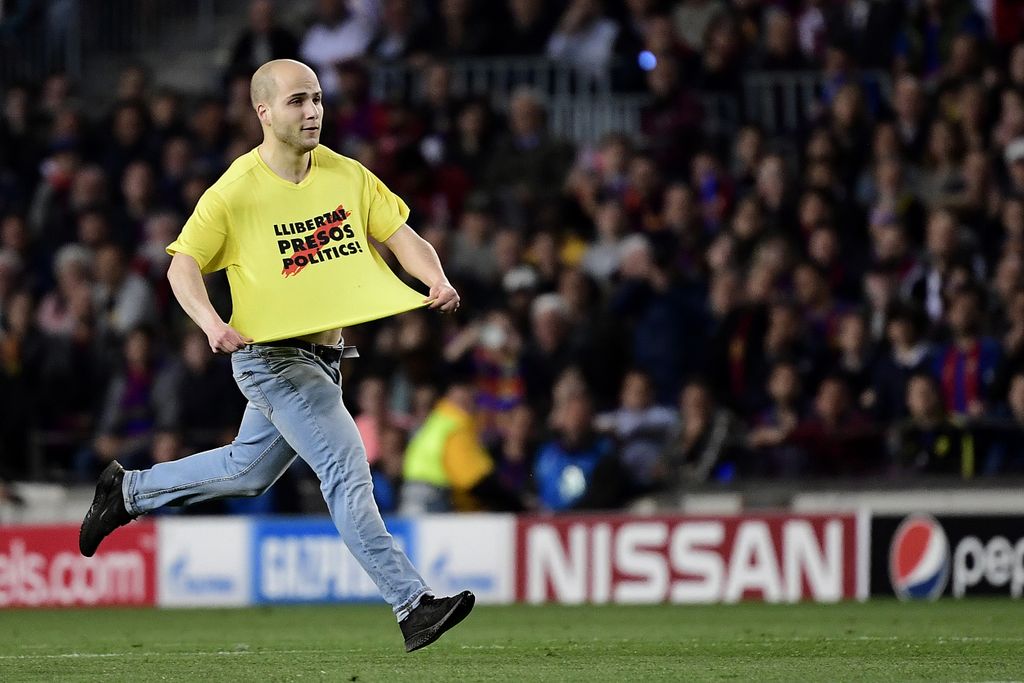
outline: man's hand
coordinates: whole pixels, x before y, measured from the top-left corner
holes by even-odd
[[[231,353],[252,342],[252,339],[243,336],[230,326],[222,321],[218,321],[212,325],[209,329],[204,329],[211,349],[215,353]]]
[[[423,302],[430,302],[429,308],[434,309],[438,309],[442,312],[454,312],[460,307],[460,297],[457,292],[448,281],[443,281],[430,288],[429,296]]]

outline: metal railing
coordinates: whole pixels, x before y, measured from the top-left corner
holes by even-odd
[[[59,0],[39,6],[28,4],[13,12],[8,7],[8,13],[0,16],[0,86],[18,82],[37,82],[53,71],[63,70],[76,77],[81,75],[82,33],[80,27],[81,6],[79,0]]]
[[[517,88],[528,87],[547,99],[556,99],[572,97],[608,97],[611,93],[611,81],[608,75],[595,77],[581,74],[571,66],[541,57],[502,57],[498,58],[476,58],[455,60],[447,63],[452,93],[458,97],[489,97],[495,106],[502,107]],[[399,99],[416,101],[422,98],[424,83],[421,69],[404,64],[375,64],[372,70],[371,93],[375,98],[387,100]]]
[[[550,132],[578,143],[592,142],[611,130],[640,137],[643,110],[651,100],[644,95],[614,93],[610,76],[595,77],[581,75],[573,67],[541,57],[463,59],[449,62],[451,93],[457,97],[486,97],[496,109],[503,110],[516,89],[527,86],[538,95],[548,108]],[[756,123],[770,136],[802,130],[817,117],[825,100],[841,83],[828,81],[819,71],[801,72],[752,72],[744,77],[741,93],[700,93],[704,113],[703,129],[708,136],[728,137],[744,123]],[[371,95],[380,100],[399,100],[416,102],[422,100],[425,81],[422,70],[406,64],[377,64],[371,68]],[[848,78],[870,92],[888,96],[891,86],[888,76],[880,72],[861,72]]]
[[[875,95],[884,95],[887,99],[891,92],[891,80],[886,73],[878,71],[862,71],[841,79],[828,79],[819,71],[796,71],[792,72],[753,72],[744,76],[743,89],[743,98],[746,121],[756,123],[770,135],[797,131],[805,127],[820,115],[822,106],[838,88],[847,83],[859,85],[869,99]]]
[[[641,134],[641,119],[644,107],[650,102],[650,97],[633,95],[604,98],[562,98],[551,101],[547,106],[549,132],[556,138],[573,141],[578,144],[595,143],[608,133],[626,133],[637,135]]]
[[[25,13],[0,16],[0,86],[19,81],[37,82],[48,74],[61,69],[77,79],[84,73],[87,59],[111,55],[138,54],[148,50],[213,48],[223,40],[217,31],[217,18],[240,13],[250,0],[60,0],[31,4]]]

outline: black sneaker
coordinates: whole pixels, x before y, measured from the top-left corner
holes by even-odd
[[[468,590],[451,597],[437,598],[430,596],[424,596],[416,608],[399,624],[405,639],[406,652],[411,652],[435,642],[442,634],[462,621],[471,611],[475,603],[475,595]]]
[[[81,554],[87,557],[93,556],[102,540],[116,529],[132,521],[135,517],[126,510],[122,488],[124,470],[118,462],[113,461],[101,472],[93,501],[82,523],[80,530],[79,545]]]

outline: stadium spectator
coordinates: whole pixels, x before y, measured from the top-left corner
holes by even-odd
[[[550,58],[570,64],[583,74],[596,76],[604,72],[612,59],[614,44],[621,28],[615,21],[604,15],[603,0],[570,0],[547,44],[547,54]]]
[[[556,197],[571,162],[573,151],[571,146],[550,137],[545,127],[545,113],[539,98],[531,90],[519,90],[513,94],[509,104],[508,134],[497,142],[491,152],[491,161],[485,173],[486,187],[495,195],[506,218],[515,225],[526,224],[530,213],[537,210],[539,201]]]
[[[231,76],[242,74],[249,77],[253,71],[265,62],[275,59],[296,59],[299,52],[299,42],[291,32],[278,24],[273,0],[252,0],[248,12],[248,27],[237,38],[231,51],[228,70]]]
[[[411,418],[390,408],[386,379],[380,376],[371,375],[363,377],[358,386],[358,412],[354,419],[365,447],[367,460],[371,466],[375,465],[382,455],[382,442],[385,432],[392,429],[407,430],[412,426]]]
[[[23,478],[29,474],[29,436],[32,429],[38,422],[36,414],[40,404],[43,375],[47,354],[45,339],[37,328],[33,319],[33,300],[28,292],[20,291],[9,295],[0,320],[0,404],[0,478]]]
[[[841,376],[829,375],[821,381],[809,412],[785,437],[786,441],[795,445],[803,451],[805,459],[801,466],[802,473],[817,476],[839,476],[862,475],[877,471],[882,464],[879,455],[879,445],[876,430],[865,415],[856,408],[851,398],[849,388]]]
[[[550,511],[560,511],[572,509],[598,509],[616,507],[624,500],[628,489],[616,458],[614,446],[611,438],[597,435],[593,429],[593,415],[589,399],[581,392],[565,399],[551,415],[555,438],[541,445],[534,463],[534,476],[541,508]]]
[[[612,297],[611,312],[626,322],[631,345],[630,359],[640,369],[648,373],[654,381],[656,401],[669,402],[678,394],[683,377],[699,368],[703,361],[702,354],[706,344],[699,331],[704,329],[705,314],[691,292],[681,283],[666,264],[656,262],[649,245],[643,238],[639,237],[630,245],[624,245],[619,285]]]
[[[1010,378],[1005,401],[1000,407],[990,448],[984,462],[978,463],[981,474],[993,476],[1024,473],[1024,373],[1018,372]]]
[[[108,386],[96,427],[96,433],[92,443],[76,454],[75,473],[82,482],[92,480],[104,466],[114,459],[137,466],[149,463],[154,433],[157,425],[174,423],[167,414],[171,405],[172,387],[166,375],[160,377],[158,382],[159,361],[152,346],[152,333],[144,327],[138,327],[129,331],[124,338],[119,365]]]
[[[853,59],[862,67],[885,68],[892,62],[893,51],[897,41],[899,27],[904,20],[906,9],[905,3],[878,3],[872,2],[866,4],[832,3],[826,14],[827,28],[830,40],[837,43],[849,45]]]
[[[375,58],[388,62],[396,62],[409,56],[416,47],[420,30],[421,18],[417,12],[418,7],[410,0],[382,0],[380,28],[369,47],[368,53]]]
[[[703,116],[702,104],[685,85],[679,61],[667,55],[657,61],[653,69],[648,71],[646,77],[647,88],[654,100],[642,111],[642,129],[647,138],[654,157],[663,171],[671,175],[681,175],[686,169],[686,161],[697,147],[701,134],[700,126]]]
[[[154,427],[166,439],[173,435],[175,443],[187,453],[205,451],[234,438],[244,407],[245,400],[232,382],[230,369],[222,358],[211,356],[206,336],[197,328],[190,328],[184,335],[179,356],[168,362],[160,369],[154,381],[154,391],[158,386],[160,406]],[[154,443],[154,452],[171,453],[169,443],[159,444]]]
[[[121,338],[129,331],[141,325],[154,322],[155,307],[151,288],[141,276],[129,270],[124,248],[109,242],[97,250],[95,257],[95,269],[96,283],[93,294],[94,305],[97,316],[99,335],[104,338]]]
[[[914,269],[905,276],[903,284],[904,295],[913,299],[921,305],[933,321],[938,321],[943,316],[945,303],[955,267],[968,261],[969,257],[965,252],[960,239],[961,230],[954,213],[947,209],[937,209],[932,211],[928,217],[924,258]]]
[[[770,71],[774,70],[791,71],[806,69],[808,65],[799,49],[794,21],[788,13],[780,9],[770,9],[764,18],[765,27],[763,40],[759,50],[754,59],[756,66],[759,70]]]
[[[906,384],[912,376],[930,371],[933,366],[932,349],[924,334],[924,315],[914,308],[902,306],[892,312],[886,324],[886,339],[888,350],[875,361],[872,371],[872,386],[868,401],[876,416],[886,423],[906,416]]]
[[[809,262],[804,262],[796,266],[793,272],[794,294],[809,332],[815,339],[833,349],[837,344],[841,316],[846,312],[841,304],[834,300],[832,289],[829,285],[822,270]]]
[[[316,70],[325,98],[332,102],[340,93],[340,83],[333,67],[337,64],[363,55],[376,34],[380,19],[380,8],[378,0],[357,0],[351,3],[344,0],[318,0],[315,18],[303,36],[299,50],[300,59]]]
[[[890,455],[893,463],[900,472],[911,474],[951,474],[970,479],[975,473],[974,438],[961,419],[950,415],[944,408],[938,383],[933,376],[926,374],[916,374],[910,380],[907,386],[906,403],[909,417],[897,425],[890,439]]]
[[[634,370],[627,373],[623,380],[618,407],[612,411],[598,414],[594,420],[594,429],[600,433],[611,435],[617,441],[618,457],[636,490],[651,490],[663,477],[661,458],[661,450],[669,432],[676,427],[677,417],[674,410],[655,404],[651,379],[646,373]]]
[[[399,512],[403,482],[404,455],[407,444],[406,431],[392,425],[385,425],[379,434],[377,456],[371,467],[374,498],[383,514]]]
[[[488,50],[489,42],[492,38],[486,14],[478,11],[479,7],[470,0],[441,0],[437,5],[437,15],[432,23],[422,30],[418,43],[418,51],[423,50],[435,57],[449,58],[483,54]]]
[[[492,111],[485,99],[470,99],[463,104],[457,115],[454,134],[446,141],[446,161],[461,172],[472,183],[476,183],[484,171],[489,160],[489,152],[495,134]]]
[[[781,301],[771,305],[768,311],[767,328],[764,335],[761,353],[762,364],[761,371],[783,361],[793,362],[801,376],[810,382],[815,383],[822,369],[824,349],[824,340],[820,337],[807,333],[806,321],[801,317],[797,306],[789,302]]]
[[[715,18],[726,10],[726,3],[721,0],[684,0],[674,4],[673,13],[673,22],[677,35],[684,46],[693,51],[698,52],[702,50],[707,34],[707,29]]]
[[[581,266],[586,273],[606,285],[619,268],[622,251],[623,234],[625,225],[625,215],[620,202],[609,199],[599,204],[595,215],[594,224],[597,238],[588,245],[581,259]]]
[[[990,399],[989,395],[1002,354],[999,343],[994,339],[982,334],[982,323],[983,299],[979,291],[973,287],[960,290],[952,294],[946,319],[952,337],[950,342],[937,350],[934,360],[934,372],[941,383],[944,408],[951,413],[959,415],[969,415],[976,418],[985,414]]]
[[[543,407],[540,412],[546,413],[551,392],[556,380],[566,369],[575,364],[581,357],[581,350],[572,346],[569,327],[569,312],[566,302],[558,293],[546,293],[533,300],[530,311],[530,341],[526,342],[522,359],[526,395],[531,404]]]
[[[937,206],[947,195],[959,190],[963,183],[960,173],[961,142],[959,131],[951,122],[941,119],[932,122],[930,129],[923,172],[919,184],[919,193],[923,201],[930,206]]]
[[[681,392],[678,407],[678,417],[665,441],[661,466],[664,471],[659,473],[667,485],[680,488],[709,481],[726,482],[733,481],[739,474],[739,468],[743,460],[745,436],[743,427],[727,409],[718,405],[708,385],[695,381],[687,384]]]
[[[984,22],[967,0],[927,0],[918,5],[909,17],[904,29],[897,38],[894,65],[901,71],[912,70],[929,78],[935,78],[940,75],[949,58],[954,38],[964,31],[979,36],[984,35]]]
[[[870,391],[871,379],[875,350],[870,343],[865,322],[862,316],[854,311],[847,311],[839,317],[830,372],[841,377],[849,388],[855,404],[862,409],[868,409],[872,403],[872,397]]]
[[[720,13],[715,16],[706,28],[701,59],[700,87],[710,92],[729,94],[738,92],[743,64],[742,34],[735,18],[728,13]]]
[[[1007,145],[1004,154],[1008,180],[1007,187],[1007,193],[1012,197],[1024,201],[1024,137],[1018,137]]]
[[[503,414],[524,403],[526,392],[522,356],[523,342],[510,317],[504,310],[490,311],[482,321],[468,325],[445,346],[444,355],[446,362],[454,364],[460,363],[470,371],[476,388],[476,415],[484,438],[491,438]]]
[[[494,461],[486,450],[474,419],[475,395],[473,383],[458,375],[451,382],[444,396],[437,402],[424,423],[412,436],[405,452],[400,512],[411,515],[429,512],[485,510],[521,510],[522,506],[518,493],[504,488],[498,478]]]
[[[45,295],[38,307],[37,316],[37,324],[44,333],[53,337],[72,337],[78,334],[80,326],[92,325],[93,317],[92,299],[91,301],[93,256],[89,250],[78,244],[67,244],[55,254],[53,268],[57,286]]]
[[[752,423],[753,427],[748,436],[748,445],[755,450],[752,458],[746,467],[746,473],[759,476],[797,477],[804,465],[805,453],[794,444],[786,443],[786,439],[802,418],[804,407],[802,403],[802,381],[797,366],[792,362],[780,361],[771,368],[765,388],[768,399],[768,406],[758,414]]]
[[[524,403],[500,415],[498,423],[498,435],[495,445],[490,451],[495,454],[499,482],[506,490],[522,492],[524,503],[527,507],[533,507],[531,479],[533,468],[533,459],[537,451],[535,419],[532,410]]]
[[[492,238],[494,230],[493,218],[485,206],[477,204],[465,207],[453,236],[448,258],[449,268],[460,281],[469,283],[474,287],[485,287],[496,283],[498,273],[492,247]]]
[[[494,53],[501,55],[516,55],[523,56],[543,54],[554,27],[553,19],[550,15],[550,9],[543,0],[507,0],[510,23],[497,32]]]

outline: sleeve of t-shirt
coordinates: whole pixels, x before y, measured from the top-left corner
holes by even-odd
[[[374,174],[364,167],[369,197],[367,215],[367,228],[370,235],[379,242],[384,242],[396,232],[407,220],[410,212],[409,208],[402,199],[388,189]]]
[[[208,189],[201,197],[194,211],[185,224],[178,238],[166,248],[168,254],[184,253],[194,258],[203,273],[215,272],[230,265],[227,235],[229,218],[226,204],[217,192]]]

